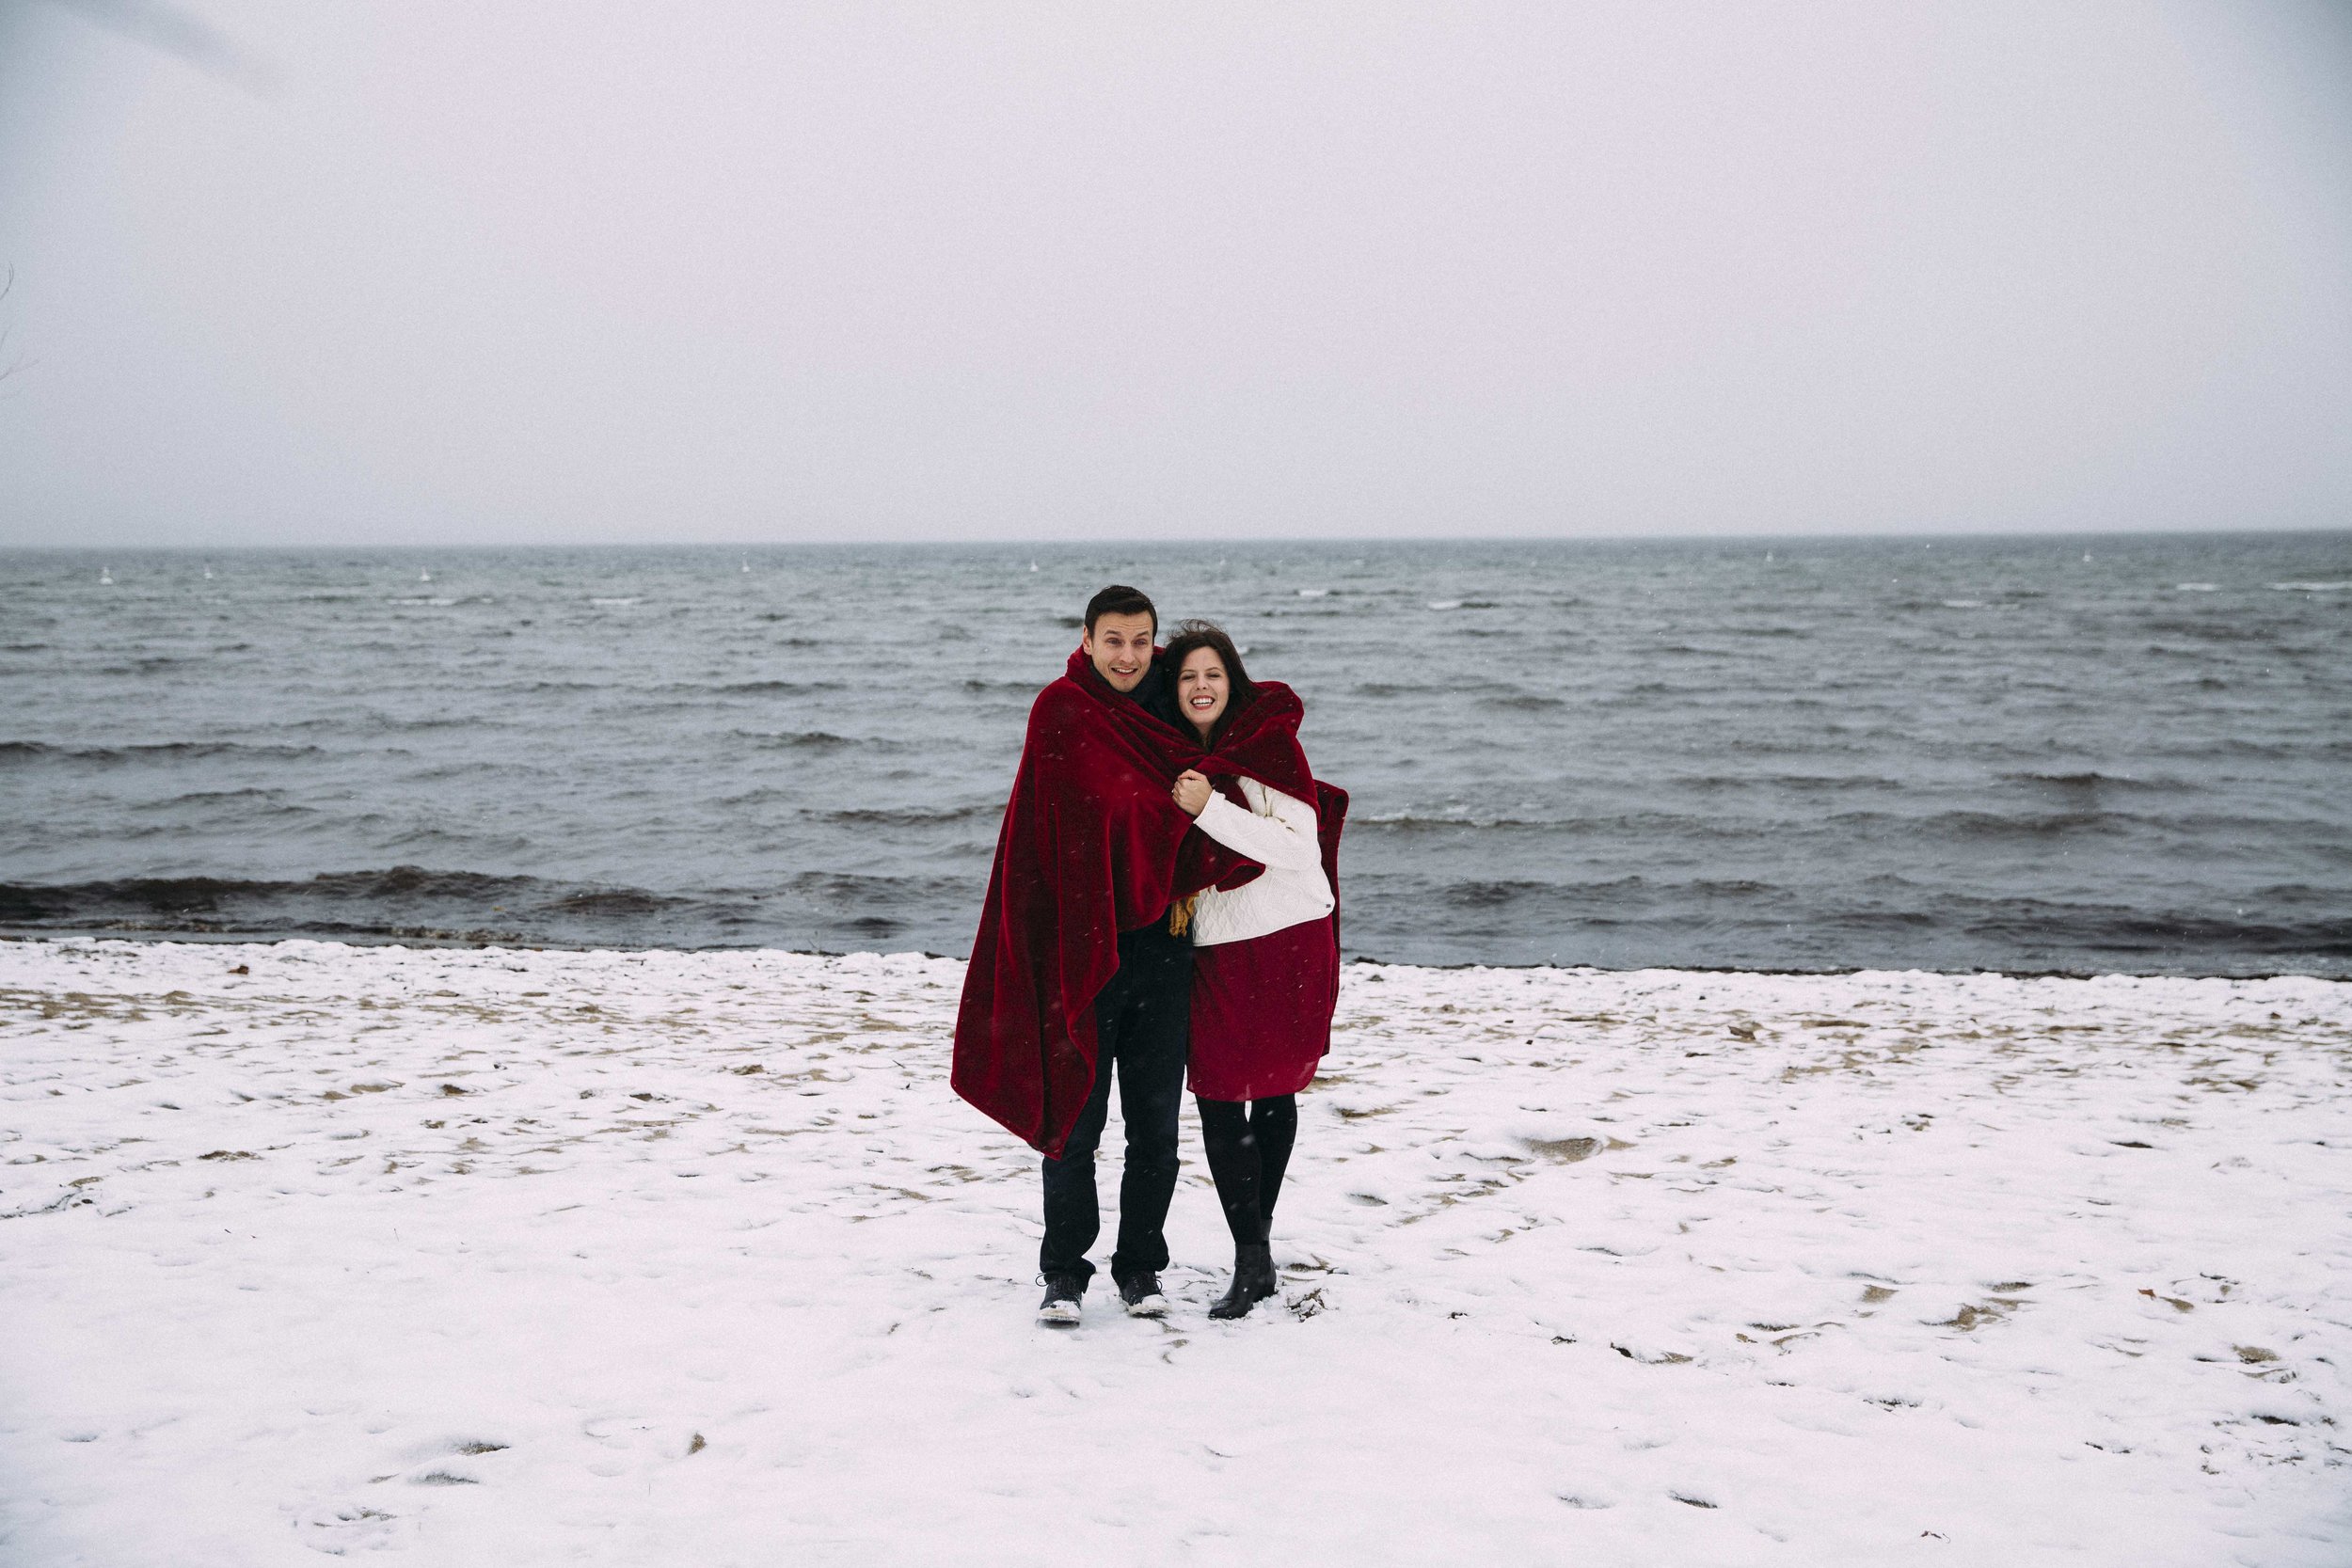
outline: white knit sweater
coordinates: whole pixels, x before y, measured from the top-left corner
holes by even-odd
[[[1232,891],[1207,890],[1200,895],[1190,924],[1193,943],[1203,946],[1245,941],[1329,915],[1335,905],[1333,891],[1323,869],[1314,806],[1244,777],[1237,781],[1251,809],[1244,810],[1220,794],[1214,794],[1197,819],[1198,827],[1220,843],[1266,867],[1259,877]]]

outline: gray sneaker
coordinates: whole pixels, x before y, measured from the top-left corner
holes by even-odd
[[[1087,1283],[1076,1275],[1054,1275],[1046,1276],[1046,1290],[1037,1312],[1037,1321],[1042,1324],[1062,1327],[1074,1327],[1081,1320],[1081,1302]]]

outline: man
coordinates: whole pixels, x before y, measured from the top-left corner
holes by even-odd
[[[1163,1227],[1178,1173],[1177,1135],[1189,1032],[1190,942],[1168,932],[1170,904],[1249,864],[1200,833],[1169,797],[1169,785],[1199,754],[1193,741],[1144,705],[1166,676],[1154,668],[1156,610],[1139,590],[1114,584],[1087,605],[1084,638],[1063,674],[1035,703],[958,1015],[953,1079],[956,1091],[1043,1153],[1042,1323],[1074,1325],[1095,1265],[1086,1257],[1101,1227],[1094,1164],[1116,1076],[1126,1137],[1112,1276],[1128,1312],[1156,1318],[1168,1309],[1157,1277],[1168,1259]]]

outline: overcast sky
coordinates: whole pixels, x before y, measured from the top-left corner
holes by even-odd
[[[1901,3],[1567,4],[617,4],[457,0],[0,0],[0,545],[1928,531],[2352,526],[2352,22],[2329,4]]]

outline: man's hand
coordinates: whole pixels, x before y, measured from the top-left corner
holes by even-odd
[[[1175,803],[1188,815],[1198,817],[1214,793],[1210,781],[1202,774],[1194,770],[1185,770],[1175,782],[1171,789],[1171,796]]]

